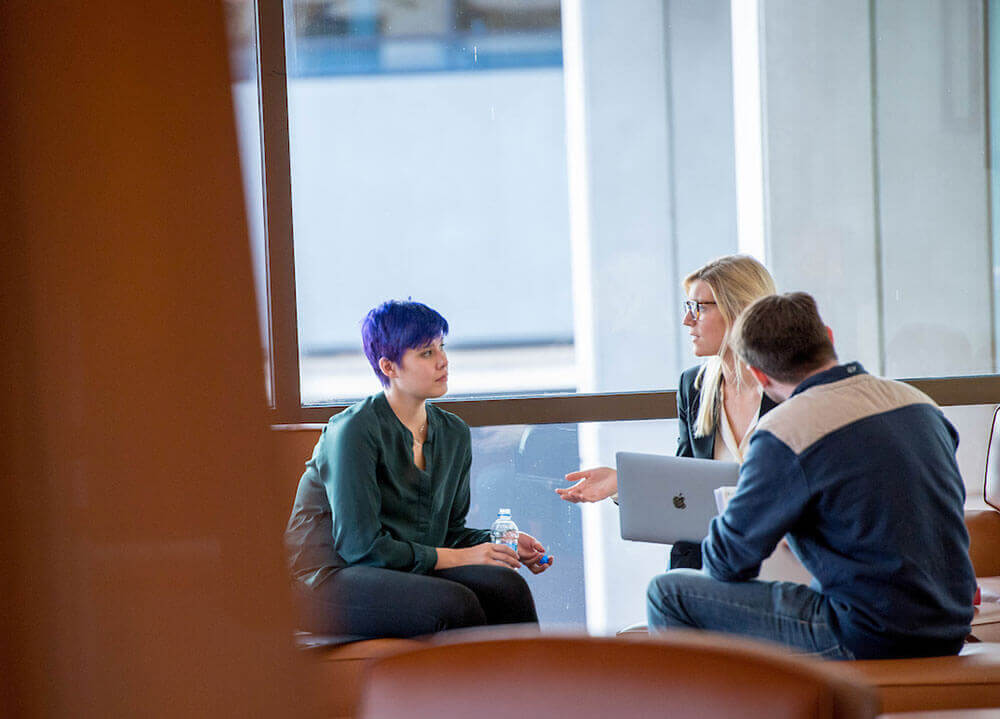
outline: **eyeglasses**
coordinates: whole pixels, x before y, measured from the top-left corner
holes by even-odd
[[[707,305],[716,305],[717,303],[713,301],[708,301],[686,300],[684,303],[685,313],[691,315],[694,320],[700,319],[702,308]]]

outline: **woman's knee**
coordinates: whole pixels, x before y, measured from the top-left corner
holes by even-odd
[[[499,624],[537,622],[537,613],[529,586],[521,575],[507,568],[496,566],[475,565],[448,570],[444,573],[448,579],[466,586],[474,592],[478,598],[489,624]]]
[[[435,631],[464,627],[481,626],[487,624],[487,618],[476,594],[468,588],[456,583],[450,582],[442,584],[434,599],[430,612],[436,618],[436,626]]]
[[[512,595],[530,595],[530,589],[524,577],[519,573],[503,567],[495,567],[496,572],[491,578],[492,584],[497,588],[500,593]]]
[[[537,623],[538,619],[533,597],[528,583],[521,574],[504,568],[499,568],[487,596],[481,596],[489,621],[497,624],[516,623]]]

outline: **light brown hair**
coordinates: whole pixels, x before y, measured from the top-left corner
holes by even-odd
[[[819,367],[837,358],[826,327],[820,317],[816,303],[812,296],[802,291],[780,295],[772,295],[756,300],[741,313],[732,329],[732,340],[735,349],[745,363],[758,369],[779,382],[797,384]]]

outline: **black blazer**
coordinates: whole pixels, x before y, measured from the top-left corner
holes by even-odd
[[[714,458],[715,433],[702,437],[694,437],[694,427],[700,403],[700,392],[693,387],[701,365],[685,370],[680,377],[677,395],[677,406],[679,425],[679,434],[676,455],[690,457],[710,459]],[[762,395],[759,415],[761,416],[777,405],[766,394]]]

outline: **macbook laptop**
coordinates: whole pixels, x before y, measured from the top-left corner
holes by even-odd
[[[707,534],[709,523],[717,513],[715,488],[737,485],[739,464],[730,462],[619,451],[616,455],[621,535],[623,539],[670,544],[683,540],[699,543]]]

